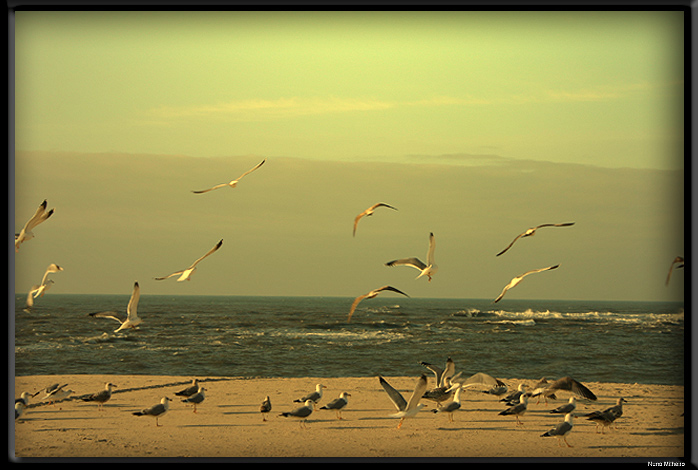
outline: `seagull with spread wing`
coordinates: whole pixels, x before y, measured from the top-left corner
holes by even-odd
[[[433,276],[437,272],[438,268],[434,261],[435,241],[434,233],[430,233],[429,240],[429,246],[427,254],[427,260],[426,264],[419,259],[414,257],[394,260],[386,263],[386,266],[401,266],[399,265],[409,266],[418,269],[420,272],[416,279],[426,275],[430,283]]]
[[[380,383],[397,409],[397,413],[390,415],[392,417],[397,417],[401,418],[397,426],[400,429],[405,419],[414,416],[426,405],[419,403],[427,388],[427,382],[426,375],[422,374],[418,381],[408,402],[405,398],[383,378],[379,376]]]
[[[371,291],[366,294],[361,295],[355,298],[351,306],[347,322],[350,322],[353,314],[357,306],[362,300],[374,298],[384,291],[390,291],[398,293],[403,295],[409,297],[407,294],[391,286],[387,285]]]
[[[231,188],[235,188],[238,182],[245,176],[254,171],[264,164],[266,159],[264,160],[251,169],[247,171],[237,178],[227,183],[223,183],[219,184],[207,189],[195,191],[191,191],[196,194],[200,194],[205,193],[210,191],[228,186]]]
[[[356,230],[359,222],[362,217],[367,216],[372,216],[377,208],[382,207],[386,207],[394,210],[398,209],[385,203],[378,203],[373,205],[355,217],[354,221],[353,230],[353,234],[355,237]]]
[[[528,271],[519,276],[515,277],[504,287],[502,291],[499,295],[494,301],[494,303],[499,302],[508,290],[514,287],[520,283],[523,279],[525,277],[530,274],[537,273],[558,268],[560,264],[555,265],[547,267]]]
[[[220,248],[223,242],[222,238],[215,246],[204,255],[196,260],[191,266],[183,270],[177,271],[173,273],[163,277],[155,277],[154,280],[164,280],[174,276],[181,276],[176,280],[179,282],[186,280],[190,280],[190,276],[194,273],[197,264],[207,257],[212,254]]]
[[[135,281],[132,294],[127,306],[127,315],[125,319],[120,318],[117,316],[117,312],[111,311],[89,313],[89,315],[96,318],[109,318],[117,321],[121,324],[118,329],[114,330],[115,333],[128,328],[135,328],[142,323],[142,319],[137,314],[137,308],[140,296],[140,291],[139,283]]]
[[[19,246],[24,242],[34,238],[34,235],[32,231],[35,227],[49,218],[54,213],[54,208],[47,212],[46,213],[47,200],[44,200],[37,209],[32,217],[26,223],[23,227],[20,232],[15,234],[15,251],[19,252]]]
[[[538,229],[544,227],[562,227],[574,225],[574,221],[570,223],[564,223],[552,224],[548,223],[539,225],[528,229],[522,233],[516,236],[512,242],[503,250],[495,256],[499,256],[503,254],[510,249],[513,245],[518,239],[526,237],[533,236]]]

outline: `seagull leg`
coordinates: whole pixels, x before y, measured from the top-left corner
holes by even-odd
[[[574,447],[568,443],[566,439],[566,435],[564,438],[563,436],[563,439],[565,443],[565,445],[566,443],[568,447]]]
[[[399,422],[397,426],[397,429],[400,429],[403,423],[404,419],[404,416]]]

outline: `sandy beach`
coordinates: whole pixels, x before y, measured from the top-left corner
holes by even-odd
[[[54,404],[42,401],[43,393],[36,396],[15,424],[14,443],[10,437],[10,458],[113,457],[159,458],[174,457],[254,458],[275,457],[361,457],[370,458],[429,457],[496,458],[500,457],[611,458],[684,458],[684,386],[673,386],[585,382],[598,398],[597,402],[578,400],[573,429],[566,440],[574,447],[560,446],[556,438],[540,437],[564,418],[549,411],[567,401],[570,392],[560,392],[557,399],[548,402],[531,400],[519,426],[514,417],[497,415],[507,407],[496,397],[475,390],[462,393],[462,405],[450,423],[446,413],[433,413],[434,403],[423,400],[428,406],[397,429],[399,419],[389,416],[397,411],[375,377],[349,378],[281,378],[197,377],[206,390],[206,399],[195,409],[173,394],[191,383],[191,377],[123,375],[48,375],[15,377],[15,398],[23,392],[33,393],[55,383],[66,383],[74,392],[73,396]],[[299,421],[278,415],[300,406],[292,401],[314,390],[317,383],[325,385],[323,397],[303,428]],[[626,399],[623,416],[602,433],[581,415],[615,405],[619,396]],[[75,398],[102,390],[107,381],[118,386],[101,412],[96,404]],[[159,403],[163,396],[173,398],[168,413],[159,419],[159,428],[153,418],[132,413]],[[340,421],[334,411],[318,409],[342,393],[349,392],[351,396]],[[386,377],[388,381],[408,399],[418,377]],[[266,395],[271,398],[272,408],[265,422],[258,408]],[[513,390],[522,382],[532,387],[539,379],[501,379]]]

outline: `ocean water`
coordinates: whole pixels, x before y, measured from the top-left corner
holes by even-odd
[[[25,295],[15,296],[14,336],[9,339],[16,375],[55,374],[150,374],[155,375],[273,377],[415,376],[427,370],[418,364],[421,360],[442,366],[449,355],[464,374],[484,372],[499,378],[557,378],[568,375],[582,381],[684,385],[684,311],[682,302],[643,302],[508,300],[493,305],[491,300],[396,298],[385,296],[362,301],[349,324],[346,317],[353,299],[333,297],[142,296],[137,310],[143,322],[138,329],[114,333],[119,324],[112,320],[87,316],[91,312],[107,310],[125,311],[129,295],[87,295],[49,294],[37,300],[31,312],[23,311]]]

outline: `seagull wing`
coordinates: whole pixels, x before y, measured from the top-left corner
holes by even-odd
[[[354,219],[353,234],[355,237],[355,233],[360,219],[368,213],[368,210],[361,213]]]
[[[398,266],[403,265],[412,267],[417,269],[421,271],[428,267],[422,261],[417,258],[405,258],[391,261],[386,263],[386,266]]]
[[[494,301],[494,303],[496,303],[500,301],[508,290],[512,285],[512,282],[511,282],[505,286],[502,291],[499,295]]]
[[[181,270],[179,271],[178,271],[163,277],[156,277],[153,279],[158,280],[164,280],[174,276],[178,276],[184,273],[185,270]]]
[[[129,319],[137,317],[137,308],[139,300],[140,294],[140,288],[138,282],[135,282],[133,290],[132,295],[127,306],[127,314]]]
[[[570,222],[572,223],[560,223],[554,224],[550,223],[538,225],[539,226],[534,227],[534,229],[536,229],[544,227],[561,227],[574,225],[574,222]]]
[[[409,297],[409,295],[403,292],[398,289],[388,285],[387,285],[380,288],[373,292],[379,292],[387,290],[401,294],[407,297]]]
[[[427,254],[427,265],[432,266],[436,263],[434,263],[435,241],[434,233],[430,233],[429,240],[429,246]]]
[[[47,284],[46,283],[46,281],[49,274],[54,273],[61,271],[63,271],[63,268],[54,263],[50,264],[52,265],[49,265],[42,279],[41,285]]]
[[[355,298],[351,306],[348,318],[348,320],[346,321],[350,322],[352,316],[358,304],[370,294],[365,294],[359,296]]]
[[[126,319],[123,319],[119,318],[118,313],[115,311],[104,311],[102,312],[97,312],[89,313],[88,315],[95,318],[109,318],[117,321],[121,324],[123,324],[125,320]]]
[[[420,362],[420,364],[433,372],[435,376],[436,382],[436,386],[438,387],[441,381],[444,374],[444,369],[440,368],[440,367],[430,363],[424,362]]]
[[[560,264],[556,265],[538,269],[531,270],[526,272],[520,276],[518,277],[522,278],[530,274],[537,273],[541,272],[558,268]]]
[[[668,285],[670,280],[671,275],[675,264],[677,263],[681,263],[685,262],[683,257],[679,257],[677,256],[671,264],[665,284]],[[678,267],[682,267],[684,265],[682,265]]]
[[[523,233],[515,237],[513,241],[504,249],[498,253],[497,254],[496,256],[499,256],[503,254],[510,249],[517,240],[523,236]]]
[[[589,400],[596,401],[597,399],[596,395],[583,384],[570,377],[564,377],[553,382],[548,386],[548,390],[565,390],[569,391]]]
[[[223,242],[222,238],[216,245],[205,254],[196,260],[188,269],[192,269],[193,268],[201,261],[216,251],[220,248]],[[182,270],[180,273],[183,272]]]
[[[263,159],[261,162],[251,169],[247,171],[237,178],[237,182],[245,176],[254,171],[264,164],[266,160],[267,159]]]
[[[407,407],[407,402],[401,394],[379,375],[379,380],[381,385],[388,395],[391,400],[394,404],[398,411],[405,411]]]
[[[407,404],[406,410],[411,410],[418,406],[420,400],[423,396],[426,391],[427,387],[427,381],[426,377],[423,373],[418,380],[414,391]]]
[[[44,200],[37,209],[34,214],[26,223],[22,230],[26,233],[26,232],[30,231],[39,224],[49,218],[53,214],[53,209],[46,213],[45,212],[47,206],[47,202],[48,201]]]
[[[218,189],[223,187],[228,186],[228,183],[221,183],[210,188],[202,190],[192,190],[192,192],[196,194],[200,194],[212,191],[213,190]]]
[[[490,387],[501,386],[505,385],[501,381],[485,373],[479,372],[469,377],[462,382],[463,388],[470,387],[481,385]]]

